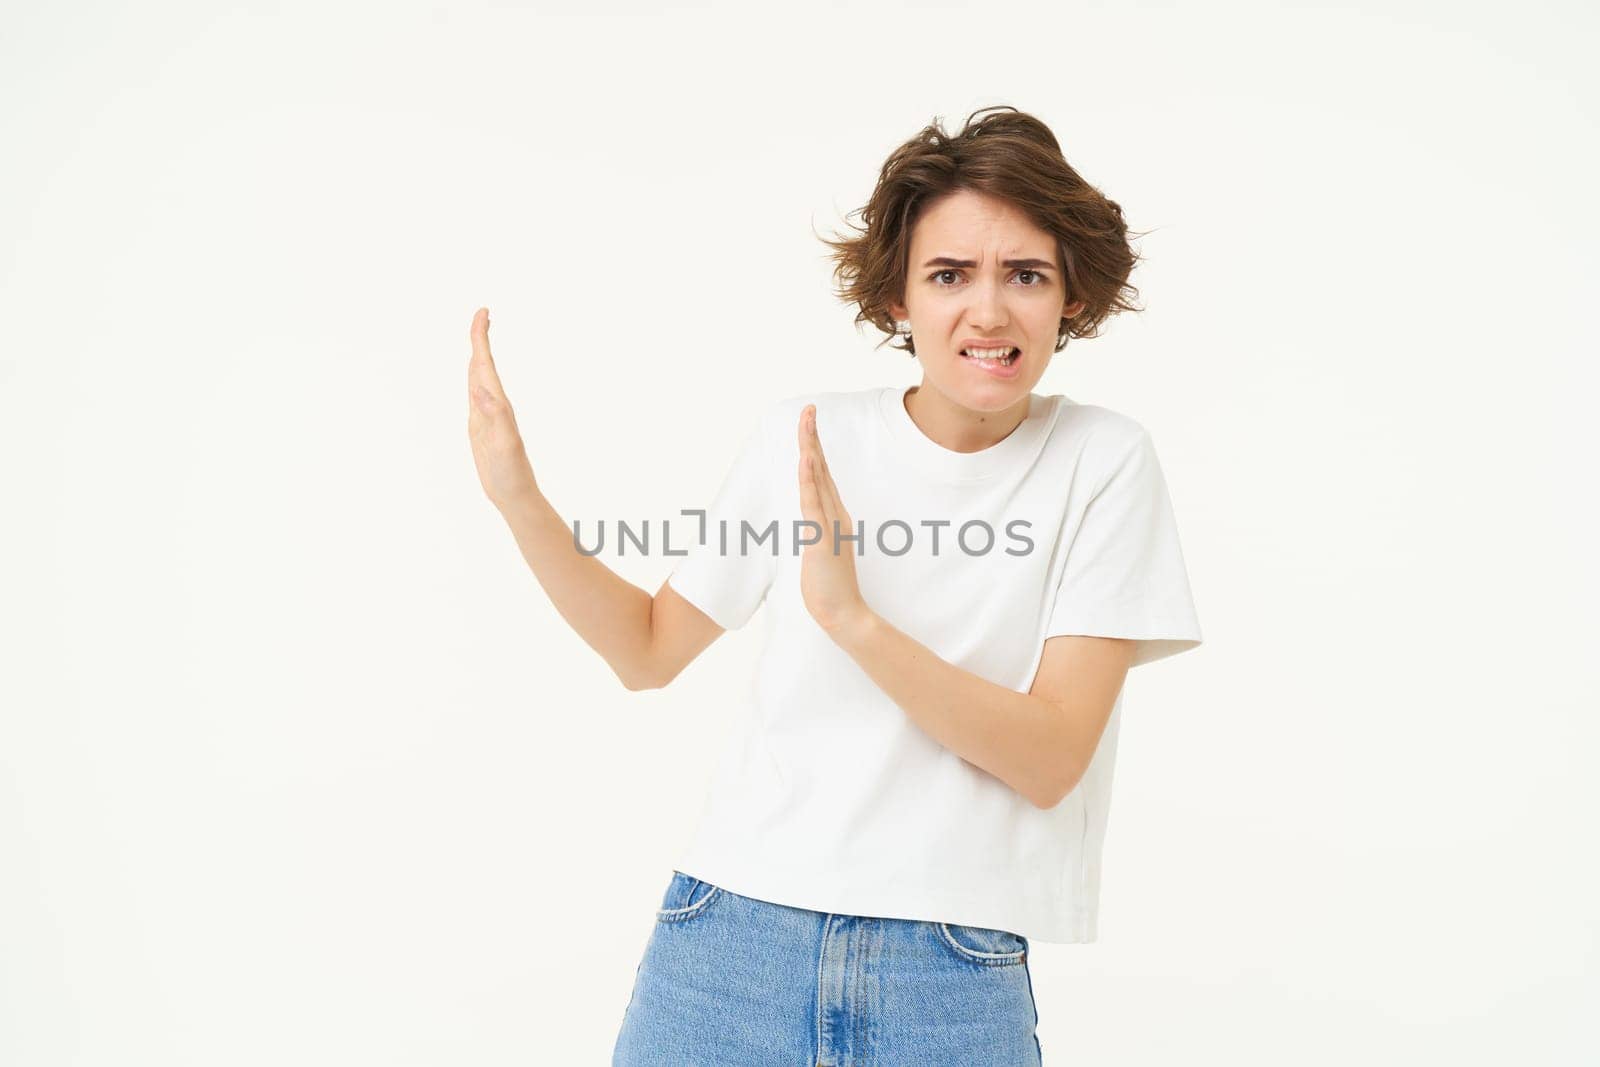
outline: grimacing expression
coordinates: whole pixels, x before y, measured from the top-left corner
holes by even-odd
[[[1068,303],[1064,275],[1054,235],[1034,224],[1018,207],[1004,200],[963,188],[928,204],[912,232],[904,302],[889,309],[901,321],[909,319],[916,352],[928,380],[942,393],[968,409],[998,412],[1028,395],[1044,373],[1057,341],[1062,318],[1082,311],[1082,302]],[[1009,359],[995,359],[993,351],[972,351],[980,347],[1012,349]]]

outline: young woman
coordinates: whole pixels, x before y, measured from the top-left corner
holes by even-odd
[[[984,109],[953,136],[932,124],[886,160],[857,236],[831,242],[842,297],[922,364],[919,385],[800,395],[768,405],[755,421],[687,552],[653,598],[575,547],[572,531],[540,493],[490,356],[485,308],[471,322],[469,430],[479,478],[559,612],[631,690],[665,686],[725,630],[743,626],[765,602],[769,629],[747,711],[723,758],[693,841],[674,865],[614,1048],[617,1065],[1031,1064],[1041,1059],[1027,954],[1030,942],[1092,942],[1123,680],[1129,668],[1197,646],[1201,638],[1169,498],[1150,435],[1130,416],[1033,389],[1069,338],[1091,338],[1110,314],[1131,309],[1133,263],[1121,210],[1073,171],[1046,125],[1012,108]]]

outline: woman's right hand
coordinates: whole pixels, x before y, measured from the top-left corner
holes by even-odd
[[[469,331],[471,350],[468,372],[469,412],[468,430],[474,460],[481,486],[493,504],[500,510],[538,496],[539,490],[511,407],[502,387],[491,356],[488,338],[488,308],[479,308],[473,318]]]

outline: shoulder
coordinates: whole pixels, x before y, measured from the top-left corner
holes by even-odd
[[[1123,454],[1150,437],[1148,431],[1139,420],[1125,413],[1100,405],[1077,402],[1063,395],[1057,395],[1059,408],[1056,424],[1056,435],[1085,445],[1094,444],[1096,451]]]
[[[1102,482],[1130,464],[1136,464],[1147,457],[1154,458],[1154,446],[1148,429],[1137,419],[1125,413],[1097,404],[1078,403],[1065,396],[1057,396],[1058,409],[1051,445],[1072,454],[1075,468],[1079,474]]]

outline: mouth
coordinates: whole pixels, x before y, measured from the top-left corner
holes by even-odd
[[[988,349],[964,348],[959,351],[962,358],[984,367],[995,368],[1012,367],[1021,357],[1021,348],[1011,347],[1003,349]]]

